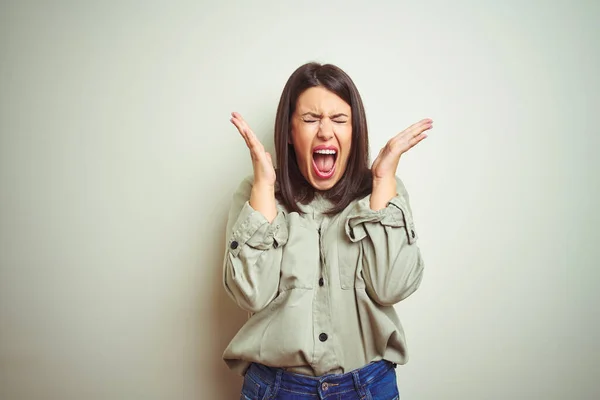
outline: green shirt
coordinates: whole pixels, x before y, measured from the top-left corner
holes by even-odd
[[[333,216],[323,214],[332,204],[319,196],[308,205],[299,205],[306,214],[290,213],[279,203],[277,217],[270,223],[248,204],[253,180],[250,176],[243,181],[234,195],[226,231],[227,246],[224,263],[224,285],[227,292],[241,308],[250,312],[251,316],[232,340],[222,356],[231,369],[243,375],[252,361],[302,374],[318,376],[331,373],[344,373],[383,359],[399,364],[407,363],[406,343],[403,330],[393,305],[406,298],[418,288],[422,278],[423,267],[407,191],[398,178],[397,194],[384,209],[377,211],[370,210],[370,195],[354,201],[342,212]]]

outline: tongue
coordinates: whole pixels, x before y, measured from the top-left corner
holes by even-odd
[[[315,163],[320,172],[329,172],[333,168],[335,160],[335,156],[330,154],[329,155],[316,153],[313,155]]]

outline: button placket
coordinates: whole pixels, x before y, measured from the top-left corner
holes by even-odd
[[[313,356],[313,362],[319,364],[318,373],[323,373],[337,367],[338,363],[334,349],[334,343],[330,340],[329,335],[325,332],[332,332],[332,313],[328,289],[325,285],[325,280],[328,276],[327,254],[323,246],[327,234],[327,228],[330,222],[325,215],[317,226],[318,240],[320,260],[320,269],[317,281],[320,286],[314,291],[315,300],[313,304],[313,332],[315,339],[315,346]],[[328,384],[329,388],[332,385]]]

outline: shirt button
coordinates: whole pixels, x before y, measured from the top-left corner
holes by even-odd
[[[324,342],[328,339],[328,335],[325,333],[321,333],[319,336],[319,340],[322,342]]]
[[[323,286],[324,285],[324,281],[323,278],[320,278],[319,281],[319,286]]]
[[[230,245],[230,248],[234,250],[237,249],[237,248],[239,244],[237,241],[232,241]]]
[[[413,237],[414,239],[416,235],[415,234],[414,230],[411,230],[412,239]]]

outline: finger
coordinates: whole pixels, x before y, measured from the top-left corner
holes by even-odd
[[[244,130],[244,134],[247,142],[247,144],[251,152],[255,154],[256,156],[260,156],[264,151],[264,147],[253,131],[248,127],[247,126]]]
[[[407,135],[411,137],[415,137],[424,131],[432,128],[433,121],[428,118],[423,119],[416,123],[411,125],[399,134],[396,136],[402,136]]]
[[[433,123],[432,119],[429,118],[425,118],[411,125],[407,128],[404,130],[407,131],[417,129],[421,126],[424,125],[431,124]]]
[[[239,122],[240,127],[249,138],[253,136],[256,140],[256,136],[248,124],[239,113],[234,113],[236,114],[234,118]]]
[[[432,121],[430,120],[423,120],[413,126],[409,129],[409,135],[413,137],[415,137],[419,135],[423,132],[427,130],[432,129]]]
[[[232,117],[234,117],[241,120],[245,120],[244,119],[240,113],[235,111],[231,113]]]
[[[235,126],[242,137],[246,143],[247,147],[250,147],[250,142],[247,133],[242,124],[236,117],[230,119],[230,120]]]
[[[248,130],[250,129],[248,124],[247,124],[245,120],[238,115],[239,116],[232,116],[231,121],[235,124],[238,129],[238,130],[243,131]]]
[[[243,130],[243,126],[242,121],[235,117],[231,117],[230,120],[235,127],[236,127],[241,134]]]
[[[232,116],[231,121],[236,127],[244,139],[247,146],[250,150],[252,158],[260,159],[261,156],[264,152],[264,147],[250,127],[240,114],[236,112],[232,112]]]
[[[262,144],[258,140],[256,136],[247,123],[239,113],[233,111],[231,121],[232,121],[244,139],[247,145],[247,147],[251,149],[255,148],[259,151],[262,147]]]
[[[243,129],[243,130],[248,129],[249,129],[249,125],[248,124],[245,120],[240,114],[236,112],[232,112],[231,114],[232,116],[232,120],[234,120],[237,122],[236,127]]]
[[[421,134],[417,136],[412,138],[408,141],[409,147],[410,148],[414,147],[415,145],[419,143],[423,140],[429,136],[425,133],[421,133]]]
[[[233,112],[232,115],[235,119],[239,121],[243,129],[247,130],[251,130],[249,125],[243,117],[239,113],[235,112]]]
[[[233,112],[232,111],[231,116],[234,118],[240,121],[245,122],[245,121],[241,114],[237,112]]]
[[[428,119],[424,119],[410,126],[396,135],[390,139],[390,143],[397,140],[406,140],[403,138],[412,138],[417,136],[423,132],[432,128],[432,120]]]

